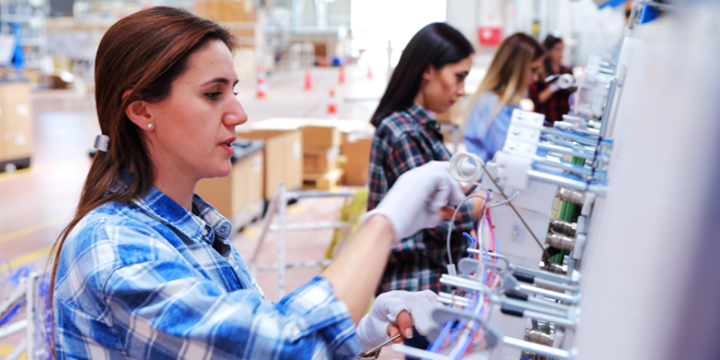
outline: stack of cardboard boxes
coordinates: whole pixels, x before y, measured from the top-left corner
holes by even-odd
[[[364,186],[368,183],[369,165],[369,160],[374,133],[373,129],[367,129],[345,132],[343,132],[343,137],[341,149],[341,153],[345,158],[345,162],[344,167],[345,171],[343,184],[350,186]]]
[[[24,168],[29,166],[33,146],[32,135],[32,105],[30,101],[30,83],[22,81],[16,81],[12,82],[0,82],[0,172],[5,170],[7,166],[17,168]]]
[[[279,184],[285,182],[287,189],[293,190],[301,187],[303,182],[303,172],[302,135],[299,130],[269,129],[265,129],[259,128],[242,128],[237,134],[240,138],[249,139],[263,140],[265,145],[265,154],[263,167],[264,171],[263,191],[265,199],[269,200],[274,196]]]
[[[230,221],[235,229],[239,229],[262,216],[264,208],[264,141],[253,141],[241,140],[233,144],[235,152],[232,158],[233,164],[231,174],[223,178],[204,179],[199,182],[196,188],[196,193],[215,208],[222,215]]]
[[[335,127],[329,126],[303,126],[301,128],[303,139],[303,179],[305,184],[320,190],[328,190],[337,186],[342,177],[343,173],[341,166],[343,162],[343,158],[340,154],[341,139],[339,130]]]

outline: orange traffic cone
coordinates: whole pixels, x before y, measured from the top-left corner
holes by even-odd
[[[265,73],[261,68],[258,69],[257,80],[257,95],[256,93],[257,98],[265,98],[268,88],[268,87],[265,80]]]
[[[344,84],[345,82],[345,74],[343,65],[339,65],[339,75],[338,80],[339,84]]]
[[[304,89],[307,90],[312,90],[312,78],[310,69],[307,69],[305,75],[305,80]]]
[[[367,77],[368,79],[372,79],[373,78],[373,74],[372,69],[370,66],[368,66],[367,71]]]
[[[327,117],[330,119],[335,119],[337,116],[337,105],[335,97],[335,93],[333,89],[331,89],[329,94],[329,98],[327,112]]]

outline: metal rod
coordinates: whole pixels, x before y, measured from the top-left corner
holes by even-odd
[[[37,295],[39,275],[33,272],[26,277],[25,286],[27,287],[26,294],[26,302],[25,306],[26,310],[26,315],[28,322],[26,332],[26,341],[27,345],[26,352],[26,360],[36,360],[36,348],[35,344],[36,336],[36,317]]]
[[[272,222],[274,214],[276,210],[278,201],[279,194],[277,192],[272,198],[270,203],[266,211],[265,217],[262,224],[260,235],[257,240],[255,246],[253,253],[250,259],[250,271],[254,277],[257,258],[261,247],[267,233]]]
[[[547,279],[553,281],[557,283],[563,283],[567,284],[573,282],[566,276],[556,274],[546,271],[513,264],[511,268],[515,271],[528,274],[537,277]]]
[[[554,128],[547,127],[543,127],[541,131],[546,134],[549,134],[554,136],[563,137],[572,140],[581,144],[588,145],[596,146],[599,140],[586,137],[581,135],[559,130]]]
[[[580,289],[576,286],[572,286],[564,284],[559,283],[545,279],[541,278],[534,278],[534,282],[536,286],[542,286],[557,289],[557,291],[565,291],[576,292]]]
[[[279,185],[278,191],[279,195],[278,198],[279,202],[278,209],[278,221],[279,227],[278,234],[278,269],[277,273],[278,277],[278,301],[284,297],[285,287],[285,266],[286,258],[285,260],[286,250],[286,212],[287,208],[286,189],[286,185],[284,182]]]
[[[578,323],[574,320],[568,319],[566,314],[564,317],[558,316],[554,316],[545,312],[541,312],[530,310],[522,312],[524,316],[530,318],[543,321],[548,322],[554,323],[556,325],[560,325],[571,328],[575,328]]]
[[[530,312],[542,313],[548,316],[553,316],[563,318],[568,318],[568,311],[566,310],[564,311],[560,309],[545,307],[540,304],[527,302],[525,301],[508,298],[502,298],[499,303],[513,306],[521,308]],[[529,316],[527,312],[524,313]]]
[[[28,321],[27,319],[23,319],[21,320],[16,322],[12,324],[0,328],[0,339],[1,339],[8,336],[23,330],[26,329]]]
[[[374,348],[361,354],[359,358],[365,358],[375,356],[375,353],[381,349],[383,347],[389,344],[395,340],[401,337],[402,335],[403,334],[399,333],[394,336],[390,338]]]
[[[521,291],[535,295],[539,295],[558,300],[572,304],[577,304],[579,301],[579,295],[570,295],[536,287],[524,284],[520,284],[518,287]]]
[[[528,175],[530,179],[548,183],[557,185],[578,190],[586,191],[588,188],[588,184],[583,181],[569,179],[561,176],[550,174],[535,170],[528,170]]]
[[[535,234],[515,207],[511,201],[507,203],[514,212],[519,219],[541,249],[547,258],[551,258],[551,257],[543,245],[539,240]],[[508,197],[497,183],[493,176],[487,176],[491,181],[495,187],[500,193],[506,201],[510,201]],[[488,172],[483,162],[480,162],[480,166],[481,165],[485,174],[489,173]]]
[[[572,360],[573,358],[572,354],[568,351],[554,348],[543,345],[537,344],[522,340],[513,338],[512,337],[504,336],[502,340],[504,344],[513,347],[543,355],[545,355],[550,357],[563,359],[568,360]]]
[[[581,158],[592,160],[595,158],[595,154],[579,152],[562,146],[552,144],[544,143],[538,143],[538,149],[546,151],[570,155]]]
[[[534,163],[542,165],[556,168],[576,173],[582,175],[587,175],[589,176],[593,174],[593,170],[573,164],[569,164],[561,162],[554,162],[542,157],[535,156],[533,160]]]
[[[613,78],[610,83],[605,108],[603,112],[601,124],[600,135],[601,138],[605,138],[608,125],[610,117],[612,107],[614,103],[614,99],[617,86],[617,78]]]

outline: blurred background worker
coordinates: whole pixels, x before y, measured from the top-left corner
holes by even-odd
[[[529,85],[539,79],[538,74],[540,70],[545,52],[541,45],[533,38],[523,33],[516,33],[505,39],[495,54],[486,75],[475,94],[471,97],[468,108],[468,113],[464,131],[464,142],[468,151],[477,155],[486,163],[503,146],[510,122],[512,111],[519,107],[519,103],[526,95]]]
[[[426,26],[413,36],[403,53],[371,121],[376,128],[370,155],[368,211],[374,210],[403,173],[434,160],[450,160],[451,154],[444,144],[439,124],[432,113],[444,113],[464,94],[464,81],[470,70],[474,51],[469,41],[459,31],[444,23],[433,23]],[[377,293],[395,290],[417,291],[429,289],[437,293],[441,288],[439,278],[445,271],[448,258],[446,243],[448,224],[444,224],[440,227],[421,231],[404,239],[392,250]],[[482,199],[473,202],[466,202],[459,212],[459,219],[454,224],[453,240],[450,250],[454,259],[465,256],[469,243],[461,234],[472,231],[474,221],[482,205]],[[420,336],[415,336],[409,346],[425,349],[429,344]]]
[[[563,114],[568,114],[570,110],[569,101],[569,96],[574,92],[575,88],[563,88],[560,79],[560,75],[568,74],[572,75],[572,71],[571,67],[562,65],[564,49],[564,44],[562,38],[551,35],[547,36],[543,44],[547,52],[545,59],[539,73],[539,79],[530,85],[530,96],[535,106],[534,111],[545,115],[548,122],[552,124],[557,120],[561,120]]]

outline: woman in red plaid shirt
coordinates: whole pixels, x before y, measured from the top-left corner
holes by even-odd
[[[374,209],[393,185],[400,175],[409,170],[434,160],[449,160],[452,155],[444,145],[439,124],[432,114],[446,112],[464,93],[464,81],[471,68],[474,49],[467,39],[454,28],[444,23],[432,23],[420,30],[410,41],[404,50],[385,92],[371,121],[376,128],[370,156],[368,210]],[[417,291],[429,289],[437,293],[442,287],[438,280],[443,273],[447,273],[448,255],[446,244],[449,222],[444,222],[440,227],[421,231],[410,237],[402,240],[392,251],[377,293],[395,290]],[[482,206],[482,200],[474,198],[463,205],[454,224],[450,250],[454,261],[467,255],[466,250],[470,243],[461,234],[471,231]],[[427,342],[417,333],[409,346],[427,348]]]
[[[561,64],[564,50],[564,44],[562,39],[553,35],[548,35],[544,41],[543,45],[547,53],[540,71],[540,76],[539,80],[530,86],[530,95],[535,107],[534,111],[545,115],[547,121],[551,124],[558,120],[562,120],[562,115],[568,114],[570,110],[569,101],[569,96],[576,89],[562,89],[558,84],[557,77],[549,82],[544,82],[549,76],[554,75],[572,74],[572,69]]]

